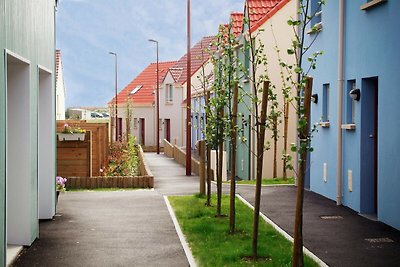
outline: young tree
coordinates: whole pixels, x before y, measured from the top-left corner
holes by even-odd
[[[237,88],[237,84],[238,62],[236,44],[236,39],[232,32],[232,22],[229,25],[220,27],[217,39],[214,44],[217,48],[217,53],[212,54],[212,57],[215,67],[213,87],[213,98],[209,100],[207,123],[206,132],[208,131],[211,140],[215,140],[214,145],[216,150],[217,160],[217,216],[221,215],[222,178],[223,153],[224,145],[224,141],[229,140],[231,154],[233,158],[235,157],[236,145],[236,123],[234,123],[236,116],[233,111],[232,107],[236,106],[237,111],[237,100],[232,100]],[[233,169],[233,180],[231,175],[230,210],[230,232],[233,233],[235,228],[235,173]]]
[[[219,33],[216,40],[211,44],[217,47],[217,51],[211,54],[214,67],[214,80],[212,85],[213,97],[209,99],[208,104],[205,108],[205,112],[207,117],[206,136],[206,140],[207,146],[216,151],[217,173],[217,216],[221,216],[222,182],[222,160],[223,152],[222,150],[225,137],[225,129],[227,124],[227,120],[224,116],[224,108],[226,105],[226,96],[224,88],[224,67],[222,54],[223,52],[224,28],[220,27]]]
[[[305,180],[307,161],[307,153],[312,151],[311,142],[313,133],[316,131],[316,125],[310,126],[310,106],[312,86],[312,78],[308,76],[310,71],[316,68],[316,59],[323,53],[319,51],[312,53],[309,51],[317,38],[320,30],[319,25],[310,25],[317,14],[321,9],[321,6],[325,4],[324,0],[318,1],[318,7],[313,10],[310,9],[311,0],[299,0],[298,18],[288,20],[288,24],[293,27],[294,37],[291,46],[287,49],[287,53],[295,58],[295,63],[291,64],[287,63],[280,59],[283,93],[285,100],[285,122],[288,115],[288,109],[287,104],[291,103],[295,105],[298,119],[297,132],[298,140],[298,144],[291,144],[291,151],[298,153],[298,169],[295,173],[297,178],[296,208],[294,234],[293,259],[292,265],[295,267],[304,266],[303,251],[303,235],[302,231],[303,225],[304,178]],[[309,44],[305,44],[305,40],[308,28],[313,36]],[[292,168],[291,164],[288,163],[292,157],[286,154],[284,156],[286,168]],[[281,50],[277,49],[278,55]],[[282,74],[285,69],[286,75]],[[308,54],[307,61],[304,60]],[[285,129],[285,136],[288,134]]]
[[[266,129],[275,129],[270,122],[278,121],[278,117],[276,97],[273,88],[270,84],[267,68],[267,57],[264,51],[264,44],[259,40],[259,36],[261,29],[255,34],[250,31],[251,27],[250,20],[245,17],[244,22],[248,27],[244,49],[249,50],[247,61],[249,61],[250,69],[244,69],[245,74],[249,79],[251,83],[251,88],[250,92],[241,91],[243,95],[250,99],[251,103],[247,108],[250,112],[253,123],[251,121],[247,122],[255,133],[257,138],[257,143],[256,152],[252,151],[256,158],[256,175],[255,198],[253,221],[252,250],[252,256],[255,260],[258,256],[258,250],[259,218],[261,198],[261,190],[263,166],[264,152],[271,148],[268,141],[266,145],[265,139]],[[268,115],[267,110],[269,100],[273,102],[272,112]],[[248,15],[249,13],[249,6],[246,5]],[[244,50],[244,55],[248,54]],[[277,131],[273,131],[277,135]]]
[[[199,105],[204,111],[208,105],[209,107],[210,95],[210,78],[212,74],[206,74],[205,63],[201,67],[201,74],[197,77],[201,83],[202,95],[204,99],[204,105],[203,107],[200,101]],[[206,174],[206,181],[207,187],[206,193],[207,197],[206,206],[211,206],[211,178],[212,174],[211,167],[211,145],[207,143],[206,139],[206,160],[207,164],[206,169],[207,173]],[[201,58],[202,62],[205,62],[205,53],[211,54],[213,50],[211,43],[208,48],[203,48],[202,43],[201,44]],[[205,111],[204,118],[204,126],[201,130],[206,137],[206,130],[205,128],[208,123],[208,115]]]

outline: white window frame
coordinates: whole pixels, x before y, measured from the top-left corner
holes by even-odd
[[[165,97],[166,99],[166,103],[173,103],[173,85],[171,84],[166,84],[166,88],[165,86],[166,92]]]

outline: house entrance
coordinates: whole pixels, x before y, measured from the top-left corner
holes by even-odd
[[[361,102],[361,169],[361,213],[368,214],[376,214],[378,201],[377,195],[378,179],[378,98],[378,77],[368,78],[362,79]]]
[[[117,124],[118,140],[121,141],[122,141],[122,118],[118,118]]]
[[[170,132],[171,128],[170,130],[170,119],[166,119],[164,120],[165,122],[165,126],[164,124],[165,130],[165,138],[168,142],[172,142],[170,140],[170,134],[171,136]]]
[[[39,87],[38,122],[38,177],[39,183],[38,187],[39,197],[39,219],[52,219],[55,213],[55,187],[54,178],[56,174],[55,169],[55,139],[54,135],[55,129],[55,124],[53,115],[55,112],[55,105],[53,97],[53,93],[52,76],[51,72],[43,68],[38,68],[39,76]]]
[[[7,95],[6,100],[6,214],[7,244],[16,245],[30,245],[32,241],[33,228],[38,226],[35,219],[37,212],[37,193],[34,184],[38,181],[33,181],[32,172],[32,157],[35,157],[32,153],[33,137],[37,134],[33,134],[31,127],[30,88],[30,63],[15,55],[7,54],[6,57],[6,88]]]
[[[139,123],[139,135],[140,139],[139,141],[142,146],[146,145],[145,144],[145,120],[144,118],[140,118]]]

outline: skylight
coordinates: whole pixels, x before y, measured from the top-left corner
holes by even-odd
[[[144,85],[139,85],[137,86],[136,86],[134,90],[131,91],[130,95],[133,95],[139,91],[143,86]]]

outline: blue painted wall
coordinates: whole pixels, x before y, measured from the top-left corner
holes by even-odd
[[[398,115],[398,106],[400,77],[398,73],[400,62],[400,51],[397,46],[400,41],[397,24],[400,7],[400,1],[387,1],[382,4],[372,7],[367,10],[360,10],[360,6],[368,1],[360,0],[345,1],[345,25],[343,111],[343,123],[346,123],[347,101],[349,101],[348,90],[348,81],[355,80],[356,85],[361,91],[361,100],[354,103],[355,121],[356,127],[354,131],[342,130],[343,136],[343,204],[359,212],[366,213],[371,213],[370,207],[374,184],[368,181],[371,168],[368,155],[373,152],[369,144],[370,137],[371,115],[373,103],[369,100],[370,94],[374,89],[370,82],[374,79],[378,79],[378,131],[377,216],[379,220],[400,230],[400,215],[398,205],[400,198],[400,163],[398,138],[400,134],[400,119]],[[310,51],[322,50],[326,53],[318,60],[317,69],[311,74],[314,78],[314,92],[322,96],[323,84],[330,83],[330,128],[320,128],[313,141],[313,146],[315,150],[311,155],[311,190],[334,200],[336,196],[337,117],[338,61],[338,19],[339,1],[328,1],[322,11],[322,21],[323,29]],[[312,117],[314,121],[322,115],[322,101],[312,105]],[[328,165],[328,179],[326,183],[322,179],[323,162]],[[348,188],[348,169],[353,172],[352,193]],[[309,43],[313,36],[309,35],[307,39]]]

